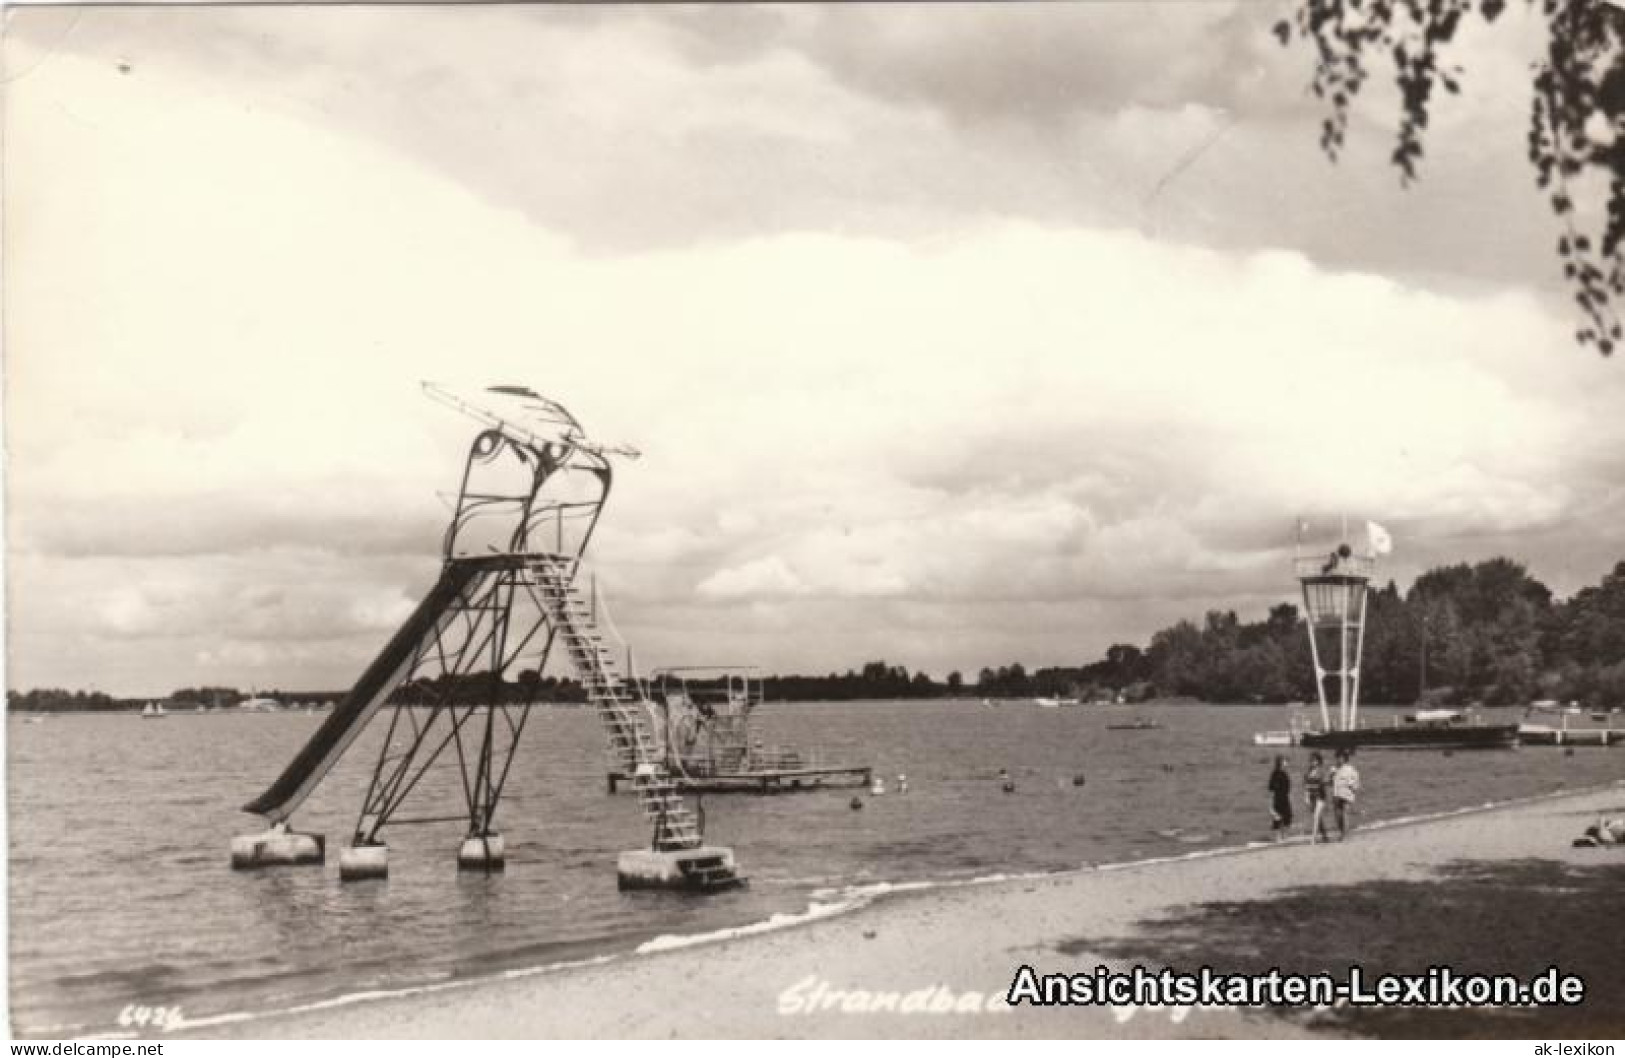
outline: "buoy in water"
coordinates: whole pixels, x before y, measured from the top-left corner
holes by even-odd
[[[849,802],[849,806],[853,811],[861,810],[864,806],[861,798],[857,796],[853,796]]]
[[[340,880],[345,881],[386,878],[388,874],[388,847],[383,843],[367,845],[355,845],[343,848],[340,853]]]
[[[291,832],[284,823],[278,823],[268,830],[260,833],[233,837],[231,844],[231,867],[238,871],[270,866],[321,864],[325,863],[325,841],[322,835]]]
[[[1008,793],[1014,792],[1016,788],[1014,782],[1007,779],[1002,785],[1003,792]]]
[[[489,834],[482,836],[474,835],[465,839],[458,852],[457,863],[459,870],[492,872],[504,870],[505,864],[505,846],[502,834]]]
[[[901,773],[897,776],[897,792],[902,793],[907,792],[907,779],[905,774]]]
[[[886,788],[883,780],[879,778],[875,778],[872,782],[870,789],[871,796],[880,796],[886,794]]]
[[[1080,773],[1072,776],[1072,785],[1075,787],[1083,787],[1086,783],[1086,778],[1084,774]]]

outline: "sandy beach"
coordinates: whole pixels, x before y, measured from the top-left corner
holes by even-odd
[[[1345,844],[1276,846],[1128,866],[887,894],[856,910],[787,928],[612,959],[592,965],[486,980],[193,1029],[198,1036],[285,1037],[1287,1037],[1307,1035],[1539,1035],[1563,1028],[1597,1037],[1625,1032],[1617,941],[1625,848],[1572,848],[1569,842],[1602,813],[1625,814],[1625,783],[1598,790],[1358,831]],[[1198,967],[1205,938],[1220,944],[1215,970],[1254,972],[1257,959],[1298,970],[1333,969],[1352,961],[1377,972],[1420,972],[1442,958],[1462,972],[1535,974],[1549,965],[1588,975],[1588,1003],[1574,1010],[1546,1010],[1533,1021],[1521,1012],[1420,1012],[1398,1025],[1330,1012],[1216,1009],[1005,1008],[983,1001],[1004,995],[1017,968],[1028,963],[1041,973],[1079,973],[1100,964]],[[1427,923],[1451,916],[1447,930],[1435,936]]]

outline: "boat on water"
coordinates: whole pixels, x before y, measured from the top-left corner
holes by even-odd
[[[1077,706],[1081,704],[1080,699],[1076,698],[1035,697],[1034,702],[1042,708],[1056,708]]]
[[[1581,715],[1584,711],[1578,702],[1571,702],[1566,705],[1553,699],[1542,699],[1531,702],[1526,708],[1526,712],[1540,712],[1561,715]]]
[[[1458,710],[1438,708],[1419,709],[1402,717],[1405,723],[1442,724],[1463,723],[1466,719],[1465,714]]]
[[[140,713],[140,717],[145,720],[162,719],[168,717],[161,703],[149,701]]]
[[[1417,719],[1417,714],[1410,714],[1388,726],[1376,726],[1303,732],[1298,744],[1304,748],[1327,749],[1430,749],[1434,750],[1513,749],[1519,745],[1519,725],[1473,723],[1462,720],[1435,720]]]
[[[1162,724],[1148,718],[1137,718],[1133,721],[1108,723],[1105,729],[1116,731],[1136,731],[1161,730]]]
[[[1302,703],[1288,703],[1288,728],[1255,732],[1252,743],[1256,746],[1287,748],[1298,746],[1305,732],[1309,730],[1308,723],[1301,715]]]

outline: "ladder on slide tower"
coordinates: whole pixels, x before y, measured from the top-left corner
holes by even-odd
[[[605,725],[612,756],[624,774],[630,775],[645,814],[654,827],[652,846],[656,851],[696,850],[704,839],[695,813],[684,804],[676,782],[667,769],[662,739],[656,738],[650,704],[634,679],[624,674],[598,623],[595,608],[574,583],[574,560],[563,556],[537,556],[530,565],[541,603],[585,688],[589,701]]]

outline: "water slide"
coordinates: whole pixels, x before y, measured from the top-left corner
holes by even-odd
[[[446,562],[437,582],[361,676],[357,683],[266,791],[243,807],[243,811],[264,816],[273,824],[284,822],[330,770],[402,680],[408,676],[418,658],[420,644],[437,633],[442,618],[472,580],[491,565],[477,559],[453,559]]]

